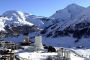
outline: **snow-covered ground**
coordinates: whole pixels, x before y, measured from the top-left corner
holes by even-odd
[[[76,56],[72,53],[70,56],[71,60],[83,60],[85,59],[77,56]]]
[[[48,56],[53,56],[54,57],[54,56],[57,56],[59,54],[55,52],[52,53],[50,52],[47,53],[47,52],[41,53],[41,52],[22,52],[22,53],[18,53],[19,58],[22,60],[23,58],[24,60],[26,59],[26,60],[31,59],[31,60],[42,60],[48,58]],[[71,52],[70,52],[70,58],[71,60],[89,60],[90,58],[89,56],[90,56],[89,52],[90,52],[90,49],[85,49],[84,51],[83,49],[77,49],[77,50],[72,49],[70,50]],[[74,51],[73,53],[72,51]],[[81,56],[79,56],[80,54]],[[71,50],[72,50],[72,51]]]
[[[78,53],[78,54],[83,56],[84,57],[90,58],[90,52],[89,54],[90,50],[90,49],[75,49],[74,51]]]
[[[90,53],[89,53],[90,52],[90,49],[72,49],[72,51],[74,51],[73,53],[75,53],[74,56],[71,54],[71,60],[90,60]],[[75,54],[77,54],[76,56]],[[78,55],[78,56],[77,56]]]
[[[40,60],[48,58],[46,57],[53,55],[51,56],[56,56],[58,54],[56,53],[39,53],[33,52],[29,53],[27,52],[23,52],[25,53],[20,53],[18,54],[21,59],[27,59],[36,60]]]

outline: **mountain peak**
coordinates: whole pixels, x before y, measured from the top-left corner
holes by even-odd
[[[77,4],[73,3],[69,5],[65,8],[81,8],[79,7],[84,8],[86,7],[83,7]]]
[[[22,11],[13,10],[9,10],[5,12],[1,15],[5,16],[9,16],[16,15],[22,15],[24,14],[29,15],[33,15],[31,14],[22,12]]]
[[[79,5],[73,3],[73,4],[68,5],[67,7],[61,10],[56,11],[56,13],[51,16],[51,18],[62,19],[66,20],[67,19],[71,20],[70,19],[72,16],[72,20],[75,16],[76,18],[85,8]]]
[[[11,10],[5,12],[1,15],[3,16],[7,16],[10,17],[14,15],[19,15],[19,11]],[[23,13],[23,12],[22,11],[22,13]]]
[[[73,3],[69,5],[67,6],[80,6],[77,4]]]

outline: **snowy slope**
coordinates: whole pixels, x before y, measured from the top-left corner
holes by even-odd
[[[66,28],[70,26],[70,25],[76,21],[76,17],[77,19],[80,15],[86,8],[80,6],[75,4],[70,4],[72,5],[69,5],[65,8],[61,10],[55,11],[57,12],[48,18],[52,19],[48,22],[47,23],[47,24],[49,28],[48,29],[46,28],[48,27],[44,28],[48,30],[47,31],[46,35],[47,34],[52,34],[52,35],[56,33],[56,31],[62,31]]]
[[[4,31],[5,24],[4,26],[5,21],[7,18],[0,17],[0,31],[2,31],[3,30]]]
[[[21,25],[27,24],[28,25],[33,25],[33,24],[28,22],[27,20],[26,22],[26,18],[24,13],[19,11],[5,11],[7,12],[3,13],[3,15],[1,16],[6,17],[9,19],[7,20],[6,20],[5,24],[9,25],[13,25],[13,24],[18,26]]]
[[[79,16],[83,11],[84,9],[85,11],[85,8],[75,4],[70,4],[72,5],[69,5],[65,8],[61,10],[55,11],[57,12],[50,17],[51,18],[53,18],[58,20],[59,21],[58,25],[60,26],[62,30],[72,23],[74,19],[78,18],[76,17],[80,17]]]
[[[41,19],[42,18],[44,17],[35,16],[28,13],[24,13],[20,11],[9,10],[11,11],[7,11],[3,13],[0,17],[0,30],[4,30],[4,28],[6,25],[11,26],[17,26],[28,25],[32,26],[35,25],[39,27],[40,28],[42,28],[44,24]]]
[[[56,11],[56,13],[49,17],[51,20],[47,22],[48,27],[45,27],[46,31],[45,35],[51,37],[53,37],[59,35],[69,35],[69,32],[71,35],[70,31],[71,33],[73,31],[72,35],[73,34],[75,30],[83,30],[87,28],[87,30],[83,32],[88,32],[84,34],[88,35],[87,34],[89,35],[88,31],[89,32],[90,31],[89,26],[90,28],[90,7],[85,8],[85,7],[80,6],[76,4],[72,4],[70,5],[69,5],[65,8],[61,10]],[[82,32],[80,31],[79,31],[80,33]]]
[[[69,19],[67,20],[72,19],[73,19],[79,15],[85,8],[80,6],[76,4],[71,4],[69,5],[65,8],[61,10],[56,11],[56,13],[51,16],[51,18],[60,19],[67,19],[65,20]]]
[[[26,19],[27,21],[32,23],[36,25],[40,28],[44,28],[44,22],[40,19],[44,17],[32,15],[26,15]]]
[[[90,7],[87,8],[79,15],[80,16],[76,18],[71,25],[74,26],[77,24],[82,23],[87,23],[85,24],[90,23]]]

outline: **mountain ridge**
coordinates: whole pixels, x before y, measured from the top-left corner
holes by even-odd
[[[58,36],[65,36],[65,35],[68,36],[68,35],[71,35],[71,34],[74,35],[74,34],[77,34],[77,37],[78,37],[78,34],[77,33],[80,33],[84,31],[84,33],[82,33],[82,37],[83,35],[87,35],[89,31],[89,26],[90,26],[90,18],[89,17],[90,17],[90,14],[89,13],[90,13],[90,8],[88,7],[86,8],[75,4],[72,4],[61,10],[56,11],[56,13],[49,17],[50,19],[54,19],[49,22],[52,22],[52,24],[51,25],[48,25],[49,27],[48,27],[48,30],[47,27],[45,28],[46,30],[45,31],[47,31],[45,34],[46,36],[49,36],[49,37],[54,37],[58,35]],[[77,33],[75,33],[76,31]],[[86,28],[88,28],[86,29]],[[78,30],[78,32],[77,31]],[[72,33],[72,32],[74,32]],[[56,22],[56,23],[55,23]],[[49,23],[48,23],[49,24]],[[87,32],[88,31],[88,32]],[[86,32],[86,33],[85,33]]]
[[[89,15],[90,17],[89,12],[90,7],[89,9],[89,7],[87,8],[80,6],[76,4],[71,4],[69,5],[63,9],[61,10],[56,11],[56,13],[49,17],[45,17],[37,16],[26,13],[21,12],[19,11],[15,11],[13,10],[7,11],[1,15],[1,18],[4,18],[0,20],[2,29],[0,30],[5,30],[2,28],[6,27],[3,25],[12,25],[13,24],[18,26],[21,25],[35,25],[39,27],[40,28],[46,29],[47,30],[46,34],[50,34],[54,35],[57,31],[62,31],[67,30],[68,27],[70,27],[70,29],[77,29],[74,27],[77,23],[78,24],[84,21],[83,19],[87,19],[86,20],[84,20],[88,22],[89,20]],[[86,17],[83,17],[84,16]]]

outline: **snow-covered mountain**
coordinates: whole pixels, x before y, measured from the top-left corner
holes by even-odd
[[[44,24],[41,20],[41,18],[42,18],[44,17],[40,17],[32,15],[28,13],[24,13],[20,11],[19,11],[9,10],[11,11],[7,11],[0,16],[0,30],[4,30],[4,28],[6,25],[10,26],[14,25],[12,26],[17,26],[28,25],[32,26],[35,25],[39,27],[40,28],[42,28]]]
[[[86,8],[78,5],[76,4],[71,4],[69,5],[65,8],[61,10],[56,11],[56,13],[51,16],[48,18],[49,17],[44,17],[32,15],[28,13],[24,13],[20,11],[16,11],[12,10],[4,12],[0,17],[0,28],[1,26],[0,30],[4,30],[4,28],[6,25],[11,26],[15,26],[30,25],[30,26],[34,25],[39,26],[37,27],[42,28],[44,29],[44,33],[49,36],[50,35],[55,36],[55,34],[58,35],[58,34],[61,35],[64,33],[64,34],[68,35],[67,32],[64,31],[72,29],[75,30],[76,28],[76,27],[80,29],[80,28],[82,24],[85,25],[85,28],[87,24],[89,25],[88,21],[89,23],[89,18],[90,14],[89,16],[90,11],[90,7]],[[79,25],[79,26],[76,25],[80,24]]]
[[[76,18],[78,15],[79,17],[80,12],[81,14],[82,12],[85,8],[81,6],[75,4],[71,4],[69,5],[65,8],[61,10],[55,11],[57,12],[50,17],[50,18],[61,19],[68,20]]]
[[[70,33],[73,32],[72,35],[75,31],[76,30],[81,30],[87,28],[88,27],[89,29],[90,24],[90,7],[85,8],[85,7],[80,6],[76,4],[73,4],[69,5],[65,8],[61,10],[55,11],[57,12],[48,18],[53,19],[51,20],[46,24],[50,24],[48,26],[48,30],[46,26],[45,30],[46,28],[45,33],[47,36],[55,37],[59,35],[68,35],[72,34]],[[88,28],[85,32],[87,32],[88,29],[88,33],[89,31],[89,30]],[[51,23],[51,24],[48,23],[52,22]],[[82,33],[80,31],[78,32]]]
[[[80,17],[79,16],[85,9],[85,8],[75,4],[70,4],[72,5],[69,5],[65,8],[61,10],[55,11],[57,12],[50,17],[51,18],[53,18],[58,20],[59,21],[58,25],[59,24],[60,27],[61,25],[61,29],[65,29],[64,28],[72,23],[74,19],[78,18],[76,17]]]

